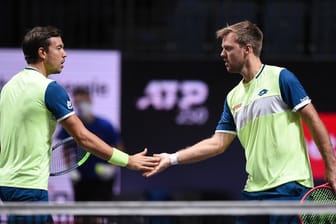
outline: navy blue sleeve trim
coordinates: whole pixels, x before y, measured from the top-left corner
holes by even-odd
[[[223,132],[236,133],[236,127],[234,121],[233,116],[230,110],[229,105],[228,106],[227,100],[225,100],[223,113],[222,114],[219,122],[216,128],[216,132]]]
[[[54,116],[57,121],[59,121],[73,114],[74,112],[72,104],[68,95],[64,88],[57,83],[56,81],[52,81],[48,86],[45,93],[45,102],[46,106],[48,109]]]
[[[281,93],[281,95],[284,101],[290,108],[294,109],[298,109],[297,107],[300,105],[306,105],[306,103],[310,102],[310,99],[301,83],[293,73],[286,69],[283,69],[280,73],[279,82]]]

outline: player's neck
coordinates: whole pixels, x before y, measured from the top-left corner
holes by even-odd
[[[37,63],[33,64],[28,64],[28,66],[34,69],[39,72],[46,77],[48,77],[48,75],[44,66],[42,63]]]
[[[246,64],[241,74],[242,74],[244,81],[244,83],[247,83],[253,79],[259,72],[262,66],[262,63],[260,59],[259,58],[255,58],[246,63]]]

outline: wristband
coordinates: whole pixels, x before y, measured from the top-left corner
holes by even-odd
[[[171,165],[177,165],[178,163],[177,153],[172,153],[174,154],[169,154],[170,161]]]
[[[123,167],[127,166],[128,162],[129,155],[115,148],[113,148],[113,153],[111,157],[108,161],[110,163],[114,165],[120,166]]]

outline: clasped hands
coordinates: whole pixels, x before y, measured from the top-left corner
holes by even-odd
[[[132,155],[129,156],[129,160],[127,166],[128,169],[134,170],[141,171],[143,176],[145,177],[149,177],[154,175],[164,170],[170,166],[171,166],[170,157],[169,159],[169,154],[167,153],[154,154],[153,156],[147,156],[147,151],[148,151],[146,147],[143,151],[136,154]]]

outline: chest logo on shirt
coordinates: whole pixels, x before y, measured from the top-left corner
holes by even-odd
[[[69,99],[67,102],[67,107],[69,110],[73,109],[72,103]]]
[[[239,110],[241,108],[242,104],[243,103],[240,103],[236,105],[232,108],[233,113],[234,112],[235,112]]]
[[[257,94],[260,96],[261,96],[267,93],[269,91],[267,89],[263,89]]]

